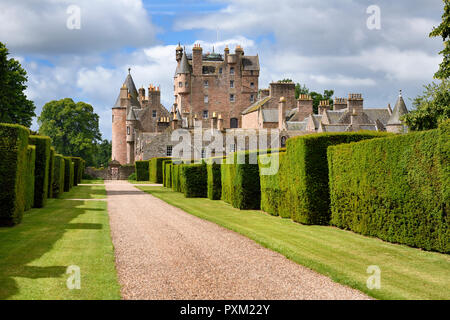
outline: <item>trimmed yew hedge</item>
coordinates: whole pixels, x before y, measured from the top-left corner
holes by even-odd
[[[150,162],[147,160],[148,161],[135,161],[136,179],[138,181],[149,181],[149,166]]]
[[[25,188],[27,168],[27,152],[29,131],[25,127],[18,125],[4,124],[0,124],[0,190],[0,226],[11,226],[20,223],[25,206]]]
[[[171,174],[172,178],[172,181],[171,185],[173,190],[177,192],[184,192],[182,187],[180,175],[182,163],[178,164],[174,163],[172,163],[172,170]]]
[[[172,158],[168,157],[157,157],[150,159],[150,166],[149,170],[150,174],[150,181],[156,183],[163,183],[163,167],[162,165],[163,161],[169,160]]]
[[[287,140],[287,159],[288,163],[280,173],[283,177],[284,181],[281,185],[286,188],[287,195],[285,199],[286,203],[284,210],[288,210],[292,215],[292,219],[303,224],[309,224],[328,225],[330,218],[330,201],[329,196],[328,173],[327,148],[333,145],[342,144],[381,137],[385,137],[390,134],[366,131],[359,132],[337,133],[325,133],[308,135],[291,138]]]
[[[220,200],[221,198],[222,191],[221,172],[221,164],[214,162],[207,164],[207,197],[212,200]]]
[[[49,172],[50,154],[51,141],[49,137],[45,136],[29,135],[29,143],[36,146],[35,176],[34,204],[34,207],[38,208],[42,208],[45,204],[46,200],[48,196],[48,187],[49,179],[48,174]]]
[[[281,211],[286,195],[286,188],[282,188],[280,181],[281,177],[280,173],[282,166],[285,162],[286,156],[285,152],[280,152],[278,155],[278,160],[271,154],[261,155],[258,157],[258,161],[260,173],[261,199],[261,210],[275,216],[279,215],[286,218],[291,218],[290,212]],[[265,175],[261,174],[262,168],[270,168],[271,161],[278,161],[278,169],[271,174]]]
[[[276,150],[272,150],[242,151],[236,152],[226,158],[221,166],[222,200],[226,201],[236,208],[243,209],[260,209],[261,194],[259,168],[257,158],[260,153],[268,154],[276,152],[284,151],[284,149],[278,149]],[[256,159],[256,163],[249,164],[251,158]]]
[[[63,156],[58,154],[55,154],[54,160],[53,177],[52,190],[52,194],[53,198],[58,198],[64,191],[64,187],[65,165],[65,161]]]
[[[25,211],[26,211],[32,208],[34,203],[34,198],[35,176],[35,167],[36,151],[36,147],[33,145],[28,145],[27,154],[27,165],[25,183]]]
[[[186,198],[192,198],[196,197],[203,198],[207,198],[207,171],[205,162],[200,164],[185,164],[181,166],[180,171],[180,177],[181,183],[183,187],[183,192]]]
[[[387,241],[448,253],[450,249],[449,241],[450,237],[449,227],[450,219],[448,215],[449,201],[448,191],[450,158],[449,137],[450,121],[438,129],[425,132],[414,133],[331,147],[328,152],[331,202],[331,224],[344,229],[348,229],[365,235],[374,236]]]
[[[72,161],[70,157],[63,157],[64,161],[64,192],[68,192],[73,186],[73,182],[74,166]]]
[[[171,160],[167,160],[163,162],[163,179],[164,177],[163,185],[164,187],[171,188],[172,179],[171,172],[172,166],[172,162]]]
[[[81,182],[82,174],[82,159],[79,157],[70,157],[73,163],[74,168],[74,172],[73,174],[74,176],[73,181],[73,185],[76,186]]]
[[[55,151],[54,147],[51,146],[50,149],[49,165],[48,178],[48,185],[47,198],[52,198],[52,192],[53,178],[54,160]]]

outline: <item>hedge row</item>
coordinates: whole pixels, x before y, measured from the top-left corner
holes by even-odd
[[[36,146],[35,176],[34,204],[34,207],[38,208],[42,208],[45,204],[46,200],[48,196],[48,186],[49,178],[48,176],[50,160],[50,153],[51,141],[49,137],[43,136],[29,135],[29,143]]]
[[[328,151],[328,157],[331,203],[331,223],[335,226],[388,241],[446,253],[450,253],[449,232],[450,219],[448,215],[449,201],[448,189],[449,183],[449,137],[450,121],[440,128],[430,131],[397,136],[332,147]]]
[[[25,190],[27,167],[28,140],[29,132],[26,128],[18,125],[2,124],[0,127],[0,155],[1,159],[0,164],[0,226],[11,226],[20,223],[25,207]]]
[[[286,160],[286,153],[282,152],[274,156],[273,154],[261,155],[258,158],[260,173],[261,199],[261,210],[262,210],[272,215],[279,216],[286,218],[291,218],[290,212],[283,211],[283,204],[286,199],[286,188],[282,188],[280,181],[280,171],[282,171],[282,163],[285,164]],[[274,171],[269,174],[262,174],[263,169],[269,170],[274,164]],[[278,166],[275,164],[278,163]]]
[[[150,163],[147,159],[147,161],[135,161],[135,165],[136,179],[138,181],[149,181],[149,167]]]
[[[65,163],[63,155],[55,154],[54,161],[53,175],[52,190],[52,194],[53,198],[58,198],[64,191],[64,183],[65,167]]]
[[[196,197],[205,198],[207,195],[207,171],[205,162],[200,164],[185,164],[181,166],[180,171],[180,177],[183,190],[185,197],[190,198]]]
[[[52,198],[52,189],[53,179],[54,161],[55,151],[54,147],[50,147],[49,167],[48,174],[48,185],[47,196],[48,198]]]
[[[164,161],[163,162],[163,186],[166,187],[171,188],[172,177],[171,176],[172,161],[170,160],[166,160]]]
[[[213,162],[207,164],[207,197],[212,200],[220,200],[221,198],[222,193],[221,172],[221,164],[219,163]]]
[[[82,159],[79,157],[70,157],[73,163],[74,169],[73,178],[74,176],[73,185],[76,186],[81,182],[82,174]]]
[[[70,157],[63,157],[64,161],[64,192],[68,192],[73,187],[74,171],[74,165]]]
[[[28,145],[27,154],[27,165],[25,183],[26,183],[25,188],[25,211],[26,211],[32,208],[34,203],[34,198],[35,176],[35,167],[36,149],[34,145]]]
[[[181,166],[182,168],[183,164],[177,164],[173,163],[172,166],[171,175],[172,181],[171,186],[172,184],[172,189],[177,192],[184,192],[184,188],[182,187],[181,180]]]
[[[162,165],[163,161],[169,160],[172,158],[166,157],[155,157],[157,158],[153,158],[150,160],[149,173],[149,178],[151,182],[158,183],[163,183],[163,167]]]
[[[260,178],[258,162],[258,155],[262,154],[269,154],[273,153],[284,152],[284,149],[271,150],[243,151],[233,153],[227,157],[221,167],[222,199],[231,204],[233,207],[241,209],[260,209],[261,195]]]

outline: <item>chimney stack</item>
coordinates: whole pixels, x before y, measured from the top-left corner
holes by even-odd
[[[330,107],[329,100],[321,100],[319,104],[318,110],[318,114],[321,115],[326,110],[330,110]]]
[[[298,119],[300,121],[302,121],[311,114],[313,113],[313,101],[310,95],[304,94],[300,94],[298,101],[297,99]]]
[[[348,100],[347,103],[347,111],[351,113],[353,113],[353,110],[356,110],[356,113],[360,113],[363,112],[363,101],[362,94],[349,94]]]
[[[278,118],[279,128],[281,130],[285,130],[286,128],[286,101],[285,97],[281,97],[279,101],[279,114]]]
[[[223,123],[224,121],[221,114],[219,114],[217,122],[217,130],[222,131],[223,131],[224,127],[223,128]]]
[[[347,108],[347,99],[345,98],[336,98],[334,99],[333,110],[342,110]]]

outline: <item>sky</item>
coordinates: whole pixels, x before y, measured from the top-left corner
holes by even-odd
[[[389,103],[393,106],[401,89],[409,109],[413,98],[422,93],[424,85],[432,82],[442,58],[438,53],[443,47],[442,39],[428,37],[431,30],[440,23],[443,10],[443,0],[276,0],[203,0],[199,1],[149,0],[1,0],[0,5],[0,42],[5,43],[12,57],[20,61],[28,74],[27,97],[35,102],[37,116],[46,102],[69,97],[74,100],[90,103],[100,118],[100,128],[104,139],[111,139],[111,108],[119,94],[119,90],[130,68],[136,86],[148,88],[149,84],[160,85],[162,104],[169,110],[173,103],[173,75],[176,67],[175,48],[179,41],[189,52],[195,43],[200,43],[205,51],[222,52],[227,44],[233,52],[236,45],[241,45],[247,55],[260,55],[260,88],[268,87],[270,82],[288,78],[318,92],[328,89],[335,90],[335,97],[347,97],[349,93],[363,93],[365,108],[383,108]],[[32,128],[38,130],[38,123],[35,117]]]

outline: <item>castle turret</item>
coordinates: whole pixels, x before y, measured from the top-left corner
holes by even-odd
[[[127,163],[130,164],[134,163],[135,147],[134,149],[135,143],[135,131],[137,120],[135,113],[133,108],[130,108],[126,119],[126,130],[127,152]]]
[[[389,132],[398,133],[403,133],[407,131],[407,127],[402,123],[401,118],[404,115],[408,113],[408,111],[406,105],[402,96],[402,91],[400,90],[399,96],[398,98],[395,106],[390,117],[386,126],[386,130]]]

